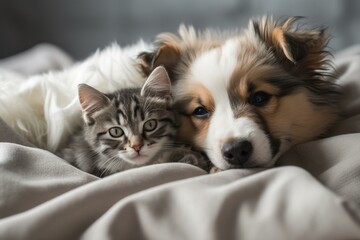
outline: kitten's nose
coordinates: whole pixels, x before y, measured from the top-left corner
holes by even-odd
[[[142,138],[139,136],[133,136],[132,138],[131,136],[130,143],[130,147],[134,149],[136,152],[140,152],[141,149],[143,145]]]
[[[136,151],[139,152],[141,149],[142,145],[140,144],[136,144],[138,145],[132,145],[131,148],[132,148]]]

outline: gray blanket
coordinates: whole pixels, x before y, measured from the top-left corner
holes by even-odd
[[[83,172],[69,165],[63,160],[49,152],[33,147],[0,121],[0,239],[182,239],[300,239],[360,239],[360,45],[336,55],[336,65],[345,93],[340,106],[345,119],[335,128],[329,137],[299,145],[293,148],[280,159],[277,167],[269,169],[242,169],[230,170],[210,175],[198,168],[187,164],[171,163],[154,165],[126,171],[101,179]]]

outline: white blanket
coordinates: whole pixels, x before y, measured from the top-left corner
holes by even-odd
[[[0,239],[183,239],[202,239],[206,240],[219,239],[287,239],[360,239],[360,59],[360,46],[337,55],[336,64],[345,93],[341,104],[344,120],[337,126],[329,137],[296,146],[281,158],[277,167],[270,169],[236,169],[208,175],[202,170],[190,165],[175,163],[159,164],[126,171],[101,179],[83,172],[69,165],[63,160],[47,151],[34,147],[9,129],[4,122],[0,121]]]

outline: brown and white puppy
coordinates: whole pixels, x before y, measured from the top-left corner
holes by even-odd
[[[329,54],[325,49],[329,39],[326,28],[309,28],[295,24],[298,18],[291,18],[281,21],[266,16],[250,22],[248,28],[243,30],[223,33],[210,30],[198,33],[191,27],[180,26],[179,35],[168,33],[160,34],[157,39],[158,47],[155,52],[144,53],[140,55],[142,69],[147,75],[158,65],[165,66],[173,83],[174,100],[178,110],[183,115],[181,137],[205,152],[216,167],[222,169],[249,167],[271,167],[278,157],[293,145],[314,139],[322,135],[338,118],[336,103],[340,93],[339,88],[333,81]]]

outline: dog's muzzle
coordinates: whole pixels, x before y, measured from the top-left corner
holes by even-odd
[[[247,140],[241,139],[233,139],[233,140],[226,142],[221,149],[223,158],[224,158],[227,162],[235,167],[243,167],[244,165],[249,159],[253,151],[253,147],[251,142]]]

